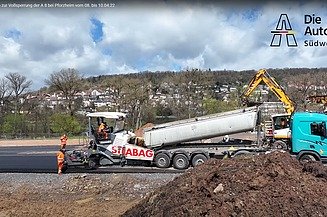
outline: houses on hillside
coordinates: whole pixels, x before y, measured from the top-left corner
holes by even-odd
[[[231,94],[240,95],[238,91],[240,88],[228,85],[200,86],[201,85],[188,86],[188,88],[181,89],[180,87],[173,86],[173,84],[163,83],[160,87],[144,93],[147,94],[147,103],[154,107],[160,105],[165,106],[170,104],[173,102],[183,104],[186,106],[199,106],[198,102],[205,98],[213,97],[219,100],[226,101],[230,101]],[[82,109],[88,111],[96,111],[100,109],[105,110],[117,110],[117,107],[124,108],[123,103],[128,104],[124,98],[125,94],[121,93],[119,96],[116,90],[108,88],[104,90],[100,88],[93,88],[95,89],[84,90],[75,94],[74,99],[80,103]],[[40,106],[54,109],[58,106],[64,106],[67,99],[61,92],[52,92],[54,93],[38,94],[31,94],[27,95],[26,100],[38,100]],[[261,87],[256,89],[253,94],[257,99],[268,94],[268,89]],[[135,100],[131,98],[130,100]],[[124,107],[128,109],[128,107]]]

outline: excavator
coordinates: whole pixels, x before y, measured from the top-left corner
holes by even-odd
[[[261,83],[265,83],[269,88],[284,105],[284,108],[287,113],[271,115],[271,119],[270,124],[265,123],[265,137],[268,143],[275,148],[282,149],[287,149],[289,145],[290,137],[289,122],[291,114],[295,111],[295,102],[291,100],[284,90],[275,80],[265,69],[260,69],[254,76],[251,80],[246,90],[242,93],[241,98],[243,105],[248,105],[249,103],[248,98],[253,92]]]

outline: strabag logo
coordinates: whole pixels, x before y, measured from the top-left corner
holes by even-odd
[[[291,24],[290,22],[287,14],[281,14],[280,16],[275,30],[271,30],[272,35],[273,33],[272,39],[270,45],[272,47],[280,47],[280,46],[282,42],[282,38],[286,39],[286,43],[288,47],[297,47],[297,42],[295,37],[295,33],[292,29]]]

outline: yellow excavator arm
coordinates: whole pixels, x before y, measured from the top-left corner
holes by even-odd
[[[247,89],[245,90],[241,96],[243,102],[246,102],[248,98],[261,82],[264,82],[269,88],[278,98],[280,101],[284,103],[285,111],[289,114],[293,113],[295,109],[295,104],[288,96],[282,87],[277,83],[273,77],[269,75],[267,71],[264,69],[260,69],[256,74],[251,80],[249,84]]]

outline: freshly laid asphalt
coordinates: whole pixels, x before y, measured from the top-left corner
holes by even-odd
[[[57,173],[57,167],[56,154],[58,150],[58,146],[19,146],[15,147],[0,147],[0,173]],[[171,168],[167,169],[161,169],[153,167],[143,167],[127,166],[123,167],[117,166],[110,167],[105,167],[99,168],[95,170],[88,170],[84,168],[69,168],[66,173],[179,173],[184,171],[175,170]],[[74,146],[69,148],[74,149]]]

